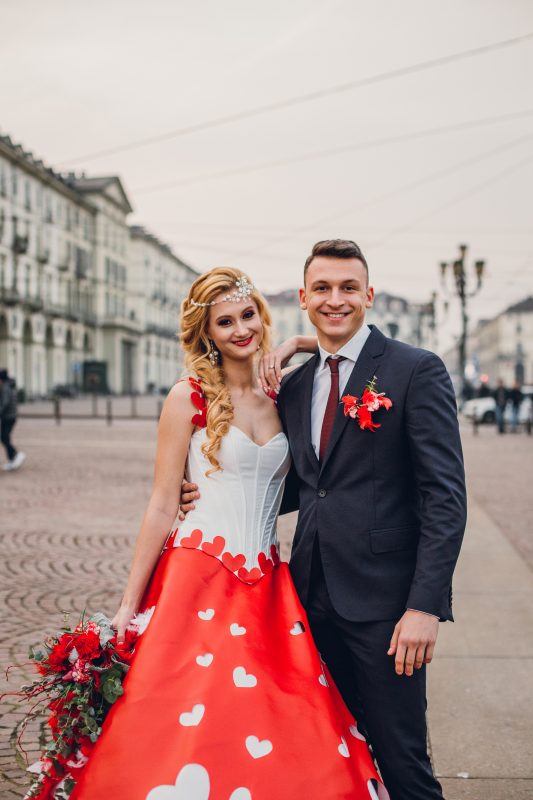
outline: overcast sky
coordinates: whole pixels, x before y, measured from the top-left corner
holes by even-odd
[[[472,259],[487,259],[486,285],[472,304],[472,317],[489,316],[533,292],[533,93],[533,38],[409,72],[405,68],[533,33],[533,3],[529,0],[390,0],[374,3],[351,0],[194,0],[91,0],[0,0],[2,27],[1,130],[56,168],[121,176],[135,211],[130,221],[143,224],[200,271],[222,263],[241,267],[266,291],[298,285],[302,266],[314,240],[333,237],[355,238],[367,255],[375,288],[423,301],[439,286],[438,261],[454,259],[459,242],[470,244]],[[346,84],[352,87],[203,129],[204,123]],[[129,144],[179,130],[181,135],[136,148]],[[120,151],[94,157],[95,153],[116,148]]]

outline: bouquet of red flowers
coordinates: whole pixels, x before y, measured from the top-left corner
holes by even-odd
[[[49,712],[47,724],[51,734],[50,740],[39,760],[27,769],[38,776],[25,797],[40,800],[62,800],[69,797],[76,782],[76,774],[84,765],[100,734],[103,722],[111,706],[123,693],[122,682],[129,668],[137,640],[147,626],[153,609],[134,617],[126,631],[124,642],[119,644],[110,620],[101,612],[84,619],[72,630],[65,625],[60,632],[46,639],[43,645],[31,649],[30,657],[41,677],[14,694],[29,700],[37,700],[19,726],[17,744],[20,750],[26,755],[22,746],[22,736],[29,721],[42,714],[44,703]]]

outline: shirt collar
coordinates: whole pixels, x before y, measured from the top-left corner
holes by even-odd
[[[317,369],[324,369],[326,360],[330,356],[341,356],[355,363],[357,360],[371,331],[370,327],[364,323],[361,328],[338,350],[336,354],[332,354],[323,349],[319,343],[318,348],[320,356],[320,362]]]

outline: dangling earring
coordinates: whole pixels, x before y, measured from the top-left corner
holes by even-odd
[[[214,368],[218,363],[219,357],[219,353],[215,346],[214,342],[209,338],[210,348],[208,353],[208,357],[211,364]]]

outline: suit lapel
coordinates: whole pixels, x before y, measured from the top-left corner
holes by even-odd
[[[355,364],[342,395],[353,395],[360,398],[366,385],[376,372],[379,357],[385,349],[386,339],[375,326],[371,326],[371,332]],[[354,425],[354,421],[344,415],[344,405],[340,402],[335,415],[333,427],[321,468],[321,474],[324,469],[349,420]]]
[[[306,363],[306,373],[304,377],[303,392],[303,407],[300,408],[303,415],[303,443],[305,451],[314,469],[318,469],[319,463],[312,444],[311,431],[311,411],[314,377],[317,365],[320,357],[318,353]]]

